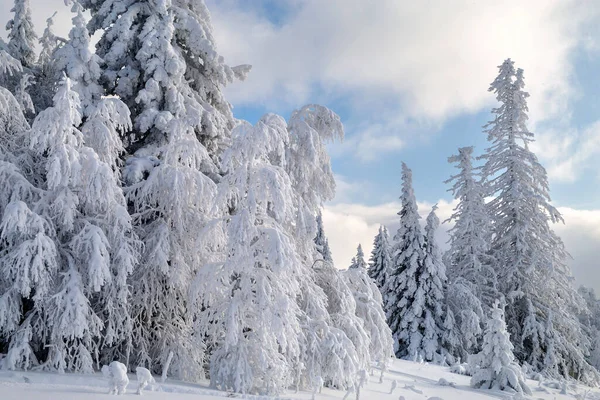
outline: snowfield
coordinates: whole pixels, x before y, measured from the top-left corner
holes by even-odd
[[[472,389],[469,385],[470,377],[451,373],[449,368],[400,360],[394,360],[384,378],[383,383],[379,383],[379,371],[370,377],[365,388],[361,390],[361,399],[388,400],[438,399],[447,400],[508,399],[516,398],[508,392]],[[93,375],[0,371],[0,400],[31,400],[35,399],[62,400],[81,400],[114,399],[113,395],[108,395],[108,380],[99,373]],[[159,382],[152,388],[146,388],[142,395],[149,399],[162,400],[181,400],[192,399],[215,400],[227,397],[250,399],[274,399],[273,397],[235,394],[208,389],[208,381],[197,384],[191,384],[173,381],[168,381],[163,384]],[[527,380],[533,392],[531,399],[555,400],[570,399],[600,400],[600,390],[573,384],[567,385],[567,394],[561,394],[561,383],[556,381],[544,381],[541,385],[538,381]],[[323,388],[322,393],[316,395],[315,399],[343,399],[347,392]],[[275,399],[311,399],[312,393],[304,391],[297,393],[290,391]],[[129,374],[130,381],[124,396],[136,396],[138,384],[135,374]],[[390,394],[393,381],[396,381],[396,389]],[[346,400],[354,400],[356,395],[350,394]]]

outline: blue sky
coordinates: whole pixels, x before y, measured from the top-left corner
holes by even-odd
[[[338,268],[345,268],[360,241],[368,252],[380,222],[389,225],[393,232],[397,217],[401,161],[413,168],[415,192],[423,214],[434,203],[440,203],[439,215],[442,220],[450,214],[452,200],[443,181],[454,172],[445,160],[461,146],[474,145],[478,154],[488,145],[482,129],[496,101],[486,89],[497,73],[497,65],[510,56],[525,72],[526,88],[530,93],[530,130],[536,133],[535,152],[549,172],[552,199],[565,216],[566,225],[555,226],[573,256],[571,263],[576,279],[600,289],[600,275],[596,271],[595,250],[600,242],[600,182],[600,5],[594,1],[548,0],[477,2],[470,0],[432,0],[423,2],[388,0],[207,0],[220,52],[231,65],[250,63],[254,67],[247,81],[228,86],[227,95],[237,117],[254,122],[265,112],[275,112],[287,117],[295,109],[310,102],[328,106],[340,115],[347,131],[345,142],[330,145],[333,169],[337,177],[338,195],[325,208],[324,219]],[[37,30],[43,31],[45,18],[59,9],[56,31],[66,36],[71,18],[62,0],[31,0]],[[7,15],[13,0],[0,0],[0,15]],[[442,229],[439,239],[446,240]]]

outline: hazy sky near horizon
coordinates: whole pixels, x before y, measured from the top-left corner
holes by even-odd
[[[398,220],[401,161],[405,161],[413,170],[415,192],[423,215],[437,202],[441,221],[449,215],[454,204],[444,182],[455,171],[446,161],[461,146],[474,145],[478,155],[487,147],[482,127],[489,119],[496,100],[487,90],[503,60],[510,57],[525,71],[526,90],[532,95],[529,99],[530,130],[537,136],[533,148],[548,171],[552,198],[565,217],[565,224],[554,226],[574,258],[570,261],[577,282],[600,289],[595,251],[600,243],[600,3],[571,0],[549,0],[478,2],[470,0],[430,0],[421,2],[389,0],[208,0],[219,51],[230,65],[245,63],[254,65],[248,80],[227,87],[227,97],[233,105],[236,117],[254,122],[265,112],[275,112],[286,116],[306,103],[320,103],[340,114],[346,130],[345,142],[329,145],[338,187],[337,197],[325,205],[325,227],[338,268],[346,268],[360,241],[368,254],[380,223],[388,224],[393,235]],[[66,37],[72,16],[62,0],[31,0],[36,31],[43,32],[46,18],[57,10],[55,31]],[[8,21],[13,0],[0,0],[0,16]],[[445,240],[443,229],[439,238]]]

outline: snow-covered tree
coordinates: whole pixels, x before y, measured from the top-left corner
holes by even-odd
[[[91,20],[88,26],[93,33],[101,29],[103,33],[97,45],[97,55],[107,63],[103,74],[107,92],[119,96],[128,106],[132,112],[135,128],[129,138],[129,151],[133,152],[138,148],[164,139],[164,130],[156,127],[165,123],[164,110],[171,110],[180,103],[185,103],[186,121],[213,161],[229,141],[231,130],[235,125],[230,106],[224,99],[222,93],[224,86],[236,79],[244,79],[250,67],[246,65],[232,68],[225,64],[223,58],[216,50],[209,13],[203,0],[150,1],[146,0],[82,0],[83,6],[91,11]],[[174,75],[180,77],[176,97],[169,88]],[[202,169],[210,171],[210,163]]]
[[[84,118],[88,117],[95,105],[99,100],[103,92],[101,87],[98,83],[101,75],[101,70],[99,64],[100,58],[90,51],[90,36],[86,26],[86,21],[83,13],[83,9],[77,0],[67,0],[72,4],[71,11],[76,15],[72,18],[73,26],[69,33],[69,37],[65,44],[54,52],[54,69],[60,73],[64,71],[73,82],[73,90],[77,92],[80,99],[82,114]]]
[[[56,69],[54,63],[54,56],[56,51],[65,40],[57,36],[52,29],[56,12],[51,17],[46,20],[47,25],[42,35],[39,40],[39,44],[41,48],[36,67],[35,81],[31,90],[31,95],[35,110],[44,110],[52,105],[52,100],[56,90],[57,84],[61,75]]]
[[[383,310],[383,302],[380,291],[373,281],[368,275],[366,268],[362,267],[355,267],[342,272],[344,278],[354,297],[356,304],[356,316],[363,321],[365,331],[369,334],[370,345],[369,350],[370,359],[371,363],[377,362],[382,369],[387,364],[388,360],[393,354],[393,341],[390,328],[387,324],[385,314]],[[356,259],[360,258],[357,253]]]
[[[313,239],[317,232],[315,216],[323,201],[331,199],[335,191],[335,183],[325,143],[343,138],[343,128],[339,117],[332,111],[319,105],[307,105],[293,113],[288,122],[288,129],[290,140],[286,153],[286,167],[296,194],[294,203],[297,208],[297,216],[294,226],[290,228],[290,234],[296,238],[297,250],[305,267],[300,284],[302,294],[299,299],[301,331],[300,341],[301,361],[304,369],[295,382],[301,386],[314,387],[313,383],[320,377],[329,386],[346,388],[354,384],[353,380],[368,358],[368,340],[361,333],[360,322],[343,314],[352,307],[351,294],[338,273],[330,263],[314,263],[321,256],[316,251]]]
[[[122,346],[126,356],[131,349],[130,335],[131,329],[127,311],[128,289],[127,279],[136,262],[136,240],[131,235],[131,219],[126,210],[124,197],[109,166],[99,160],[93,150],[83,145],[81,132],[76,128],[81,122],[80,106],[77,93],[71,89],[71,81],[67,78],[62,82],[54,99],[54,106],[43,111],[37,116],[31,130],[30,148],[42,159],[42,171],[46,193],[42,210],[55,225],[53,239],[60,258],[60,270],[55,278],[56,286],[53,293],[45,301],[48,344],[50,349],[46,365],[61,370],[65,369],[91,371],[99,349],[109,346]]]
[[[24,67],[29,68],[33,67],[36,61],[35,44],[37,37],[32,20],[30,2],[29,0],[15,0],[13,8],[10,11],[14,14],[12,19],[7,22],[6,29],[8,32],[8,46],[10,54],[20,62]]]
[[[369,276],[376,284],[380,291],[384,288],[387,277],[391,267],[391,254],[390,256],[391,247],[386,226],[381,225],[378,233],[375,237],[373,245],[373,248],[369,262],[368,272]]]
[[[516,362],[512,351],[513,349],[506,327],[503,310],[495,303],[491,310],[491,317],[487,320],[484,336],[484,340],[481,352],[469,358],[470,367],[475,371],[471,379],[471,386],[476,388],[504,390],[513,390],[521,394],[531,395],[531,391],[527,385],[520,367]]]
[[[484,307],[487,311],[500,296],[496,289],[496,274],[492,266],[492,260],[489,255],[490,223],[485,207],[483,187],[477,177],[477,169],[472,166],[473,147],[463,147],[458,150],[458,154],[449,157],[448,161],[455,164],[460,171],[445,182],[453,184],[449,190],[459,202],[447,222],[454,222],[454,226],[450,229],[450,248],[446,254],[448,265],[448,284],[446,288],[446,302],[447,310],[445,340],[453,355],[463,358],[476,346],[481,330],[481,324],[484,319]]]
[[[90,10],[92,18],[88,26],[93,31],[104,31],[97,45],[97,54],[105,62],[101,81],[107,94],[119,96],[130,109],[134,128],[127,138],[127,149],[131,156],[127,159],[123,174],[125,189],[138,234],[144,243],[141,266],[134,274],[132,290],[132,315],[134,319],[134,338],[138,343],[134,361],[157,372],[165,368],[169,352],[174,353],[171,371],[181,378],[194,379],[202,375],[202,338],[193,335],[192,310],[188,307],[190,284],[199,268],[203,265],[200,234],[210,219],[216,190],[218,149],[229,140],[230,132],[235,123],[228,103],[222,102],[221,91],[225,84],[242,75],[240,70],[229,68],[215,50],[208,14],[202,1],[83,0],[82,5]]]
[[[27,368],[38,363],[35,353],[41,342],[39,337],[33,338],[34,332],[39,333],[43,328],[41,324],[44,312],[42,301],[53,290],[52,278],[59,267],[56,247],[51,237],[53,233],[52,223],[34,211],[42,200],[43,192],[30,181],[28,172],[33,160],[26,146],[30,128],[16,99],[7,89],[0,87],[0,184],[4,189],[0,194],[0,343],[9,350],[3,366],[8,369]]]
[[[321,254],[323,261],[331,263],[333,262],[332,256],[327,237],[326,237],[323,226],[322,213],[320,209],[317,214],[316,220],[317,224],[317,233],[314,239],[315,244],[317,251]]]
[[[513,60],[507,59],[499,68],[499,74],[488,90],[494,92],[501,106],[493,109],[494,119],[485,126],[491,146],[484,155],[485,164],[482,171],[485,178],[486,196],[494,197],[487,205],[488,213],[493,221],[491,251],[493,256],[499,289],[507,301],[506,321],[517,359],[528,363],[538,370],[557,371],[564,376],[570,375],[582,379],[590,374],[590,367],[584,360],[586,340],[576,316],[583,303],[573,287],[571,273],[565,261],[567,255],[563,243],[550,227],[550,222],[562,222],[561,214],[551,205],[546,171],[529,148],[534,136],[526,127],[528,93],[524,91],[523,70],[515,70]],[[553,325],[553,333],[545,331],[549,325]],[[550,359],[557,365],[547,365]],[[548,323],[552,314],[552,324]],[[545,340],[552,337],[552,342]]]
[[[460,172],[445,181],[453,186],[449,189],[457,200],[458,204],[450,217],[446,222],[454,222],[454,226],[450,230],[450,248],[448,252],[448,277],[451,282],[462,279],[470,286],[476,297],[482,300],[488,309],[500,297],[496,290],[497,284],[491,258],[488,253],[490,236],[490,222],[486,211],[484,197],[484,190],[477,176],[472,164],[473,147],[465,147],[458,149],[458,154],[449,157],[448,161],[456,164]],[[465,304],[458,307],[469,307]]]
[[[402,191],[401,198],[402,208],[400,212],[400,225],[394,239],[395,243],[392,249],[392,265],[383,292],[383,297],[386,316],[394,338],[394,349],[397,357],[416,357],[421,345],[422,335],[419,331],[419,320],[409,314],[409,309],[416,298],[418,271],[422,270],[424,255],[425,239],[419,221],[420,217],[412,185],[412,172],[403,162],[402,167]]]
[[[225,234],[222,259],[199,270],[194,286],[197,333],[204,337],[210,362],[211,386],[242,393],[277,394],[292,385],[299,358],[299,310],[295,298],[300,295],[298,279],[303,266],[294,246],[294,238],[287,235],[285,227],[292,225],[294,220],[293,191],[289,178],[282,164],[285,160],[285,147],[289,139],[285,120],[276,115],[265,115],[254,127],[246,123],[238,127],[233,136],[233,144],[223,155],[224,178],[219,185],[219,203],[224,205],[224,215],[218,223]]]
[[[319,202],[306,206],[289,173],[291,158],[297,156],[295,146],[306,148],[305,138],[321,150],[328,131],[320,132],[315,125],[302,126],[299,132],[292,119],[288,124],[280,116],[266,115],[254,127],[243,124],[235,130],[232,147],[223,154],[223,174],[216,203],[223,209],[223,217],[208,226],[206,236],[215,242],[212,246],[223,254],[199,271],[194,284],[197,333],[204,338],[211,365],[210,370],[211,384],[241,392],[276,393],[290,385],[310,387],[319,379],[332,386],[345,387],[351,383],[347,380],[368,362],[368,337],[355,313],[356,306],[352,294],[333,265],[324,261],[315,244],[317,229],[314,216],[319,208]],[[296,221],[312,222],[300,231]],[[306,109],[304,117],[311,121],[310,109]],[[293,143],[294,134],[305,134]],[[304,168],[303,159],[294,160]],[[326,109],[312,108],[318,112]]]
[[[419,223],[419,215],[412,185],[412,172],[403,162],[402,169],[403,182],[401,199],[400,226],[394,238],[396,242],[392,250],[392,267],[383,291],[387,317],[394,336],[395,355],[403,358],[432,360],[441,353],[440,330],[442,322],[443,286],[445,279],[445,272],[434,236],[439,221],[433,212],[428,217],[427,229],[425,236]]]
[[[418,279],[419,288],[417,291],[417,298],[424,296],[424,304],[423,309],[424,313],[422,345],[426,359],[430,359],[436,353],[446,353],[446,349],[442,350],[442,344],[441,340],[443,329],[442,325],[444,316],[443,310],[444,298],[444,286],[446,282],[446,269],[442,260],[442,256],[435,235],[440,223],[436,213],[437,205],[434,205],[426,220],[425,233],[425,247],[423,265],[423,271]]]
[[[77,0],[71,0],[72,6],[72,11],[75,15],[72,20],[74,25],[69,34],[69,40],[65,42],[63,46],[54,51],[52,70],[64,72],[74,83],[73,90],[77,92],[81,100],[84,122],[81,128],[85,143],[97,153],[101,161],[107,163],[119,178],[120,158],[124,151],[124,147],[121,138],[127,132],[131,130],[130,112],[126,105],[119,99],[115,97],[102,97],[103,89],[98,83],[101,77],[100,58],[90,51],[90,37],[87,29],[82,7]]]
[[[355,257],[353,257],[351,264],[348,269],[351,269],[358,268],[367,269],[367,264],[364,258],[364,253],[361,244],[359,244],[357,248],[357,253]]]

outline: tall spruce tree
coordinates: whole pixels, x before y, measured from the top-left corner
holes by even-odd
[[[395,354],[401,358],[433,360],[441,353],[440,336],[442,309],[443,282],[445,281],[445,274],[433,235],[436,218],[432,213],[428,219],[427,237],[425,236],[419,223],[420,218],[412,185],[412,172],[403,162],[402,167],[402,177],[403,181],[401,198],[400,226],[394,238],[396,242],[393,249],[392,266],[389,278],[384,289],[387,316],[395,341]]]
[[[472,164],[473,147],[458,148],[458,154],[448,158],[449,163],[456,163],[459,172],[445,182],[453,184],[449,190],[459,202],[447,222],[454,222],[454,226],[450,229],[450,248],[445,255],[448,263],[448,284],[446,288],[446,300],[448,325],[446,335],[451,352],[454,356],[464,358],[476,347],[481,331],[481,323],[484,319],[484,307],[487,311],[501,295],[497,292],[496,275],[492,265],[492,259],[489,255],[490,223],[485,207],[483,187],[477,177],[477,171]],[[457,340],[451,340],[452,335]]]
[[[391,253],[390,255],[391,247],[389,241],[389,235],[385,226],[381,225],[378,234],[374,237],[373,249],[369,260],[368,273],[369,277],[375,282],[380,291],[384,288],[391,266]]]
[[[485,179],[486,196],[494,197],[487,205],[488,213],[493,222],[493,234],[491,248],[500,291],[508,301],[506,319],[509,333],[515,349],[515,354],[519,361],[528,363],[538,370],[585,380],[595,379],[596,374],[585,361],[584,356],[588,343],[576,318],[577,310],[585,305],[573,287],[571,273],[565,262],[567,255],[563,243],[550,227],[550,222],[561,222],[562,218],[557,209],[551,205],[546,171],[529,148],[534,136],[527,128],[527,94],[524,90],[523,70],[515,70],[513,61],[507,58],[499,68],[499,74],[488,90],[494,93],[501,106],[493,109],[494,119],[485,126],[490,145],[483,157],[485,164],[482,172]],[[553,326],[553,332],[548,331],[548,326]]]
[[[193,313],[188,305],[190,284],[199,268],[204,264],[201,235],[189,232],[201,233],[213,216],[213,202],[216,195],[219,167],[215,164],[224,145],[230,142],[231,130],[235,124],[229,104],[224,101],[221,93],[225,85],[235,78],[243,78],[249,67],[229,68],[216,51],[209,16],[203,1],[83,0],[82,5],[90,10],[92,18],[88,26],[92,32],[103,30],[97,46],[97,55],[103,59],[102,81],[106,94],[119,96],[132,113],[133,129],[126,137],[127,160],[123,172],[125,191],[138,235],[144,244],[140,267],[134,273],[132,288],[132,317],[134,321],[133,337],[137,344],[134,362],[158,372],[167,368],[169,355],[173,353],[170,371],[179,378],[194,379],[202,376],[203,351],[200,337],[193,335]]]
[[[26,68],[32,68],[36,62],[35,45],[37,38],[32,20],[30,0],[15,0],[14,5],[11,11],[14,14],[12,19],[7,22],[6,29],[8,32],[8,47],[11,55],[19,61]]]

